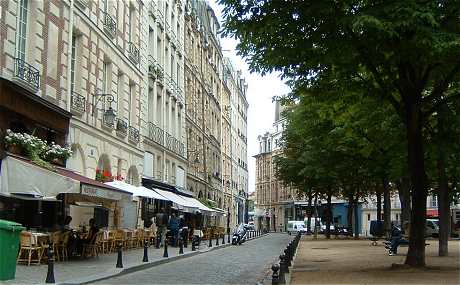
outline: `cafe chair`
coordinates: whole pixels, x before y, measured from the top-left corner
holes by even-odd
[[[89,243],[83,245],[83,249],[82,256],[83,258],[87,258],[88,256],[93,257],[98,257],[99,248],[101,241],[103,237],[103,232],[98,232],[97,234],[93,236]]]
[[[51,239],[53,247],[54,254],[56,258],[56,261],[60,261],[60,249],[63,247],[59,247],[60,244],[62,240],[61,239],[61,232],[57,231],[58,232],[53,232],[51,236]]]
[[[43,252],[43,247],[37,245],[35,240],[30,232],[21,232],[20,239],[20,249],[18,254],[17,263],[27,263],[27,267],[32,263],[40,265],[41,259]]]
[[[111,252],[115,252],[118,247],[119,244],[124,245],[124,231],[121,229],[119,229],[114,232],[114,239],[111,245]]]
[[[55,244],[56,254],[56,256],[58,256],[60,252],[63,261],[68,260],[68,246],[70,235],[70,231],[65,231],[67,232],[62,233],[60,242],[57,244]]]

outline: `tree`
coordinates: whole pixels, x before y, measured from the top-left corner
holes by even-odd
[[[380,0],[370,1],[327,1],[321,0],[291,1],[289,6],[285,1],[257,1],[219,0],[226,6],[223,12],[225,18],[224,35],[237,37],[240,41],[238,47],[239,53],[247,58],[251,70],[263,73],[278,70],[285,76],[300,82],[314,83],[332,70],[337,73],[354,75],[369,87],[368,96],[381,97],[391,104],[404,123],[407,142],[408,164],[412,188],[411,238],[405,264],[412,266],[425,266],[425,242],[424,238],[427,186],[423,128],[426,121],[439,106],[456,98],[460,93],[451,83],[459,81],[460,63],[460,43],[459,2],[455,0],[411,0],[389,1]],[[336,83],[346,85],[346,81]]]

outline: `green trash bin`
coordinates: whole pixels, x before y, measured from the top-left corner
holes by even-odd
[[[16,262],[19,246],[19,240],[20,234],[25,228],[20,224],[15,222],[4,220],[0,220],[0,280],[5,280],[14,279],[16,270]]]

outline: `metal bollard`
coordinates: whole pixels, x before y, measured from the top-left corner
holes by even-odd
[[[148,241],[144,241],[144,247],[143,258],[142,262],[148,262]]]
[[[227,243],[230,244],[231,243],[230,238],[230,231],[228,227],[227,232]]]
[[[279,283],[282,284],[286,284],[286,273],[290,272],[286,265],[285,258],[284,254],[281,254],[280,257],[280,266]]]
[[[226,244],[225,243],[225,234],[223,234],[222,237],[222,245]]]
[[[278,272],[280,267],[279,266],[278,264],[273,264],[271,268],[273,272],[272,275],[272,284],[275,285],[279,284],[279,272]]]
[[[212,236],[209,236],[209,242],[208,247],[212,247]]]
[[[286,256],[285,261],[285,263],[287,267],[291,266],[290,260],[289,251],[290,250],[286,249],[284,251],[285,258]]]
[[[167,247],[168,243],[168,239],[165,239],[164,244],[164,252],[163,257],[166,258],[168,257],[168,252]]]
[[[192,240],[192,246],[191,250],[194,251],[196,251],[195,242],[193,237]]]
[[[52,243],[50,243],[48,249],[48,269],[45,283],[55,283],[54,270],[54,254],[53,247]]]
[[[116,268],[123,268],[122,255],[122,243],[118,243],[117,254],[117,259]]]
[[[216,237],[216,244],[214,245],[219,246],[219,234],[217,234]]]
[[[184,244],[184,248],[188,248],[188,241],[189,233],[187,229],[185,236],[185,238],[183,240]]]
[[[183,243],[182,237],[179,237],[179,254],[184,254]]]
[[[160,247],[160,234],[158,233],[155,239],[155,248],[159,249]]]

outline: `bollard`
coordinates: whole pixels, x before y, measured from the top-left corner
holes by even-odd
[[[285,259],[285,263],[287,267],[291,266],[289,252],[289,250],[287,249],[284,250]]]
[[[230,238],[230,231],[228,227],[227,230],[227,243],[230,244],[231,243]]]
[[[225,243],[225,234],[223,234],[222,237],[222,245],[226,244]]]
[[[273,264],[271,268],[273,272],[272,275],[272,284],[275,285],[279,284],[279,265],[277,264]]]
[[[117,259],[116,268],[123,268],[122,255],[122,243],[118,243],[117,254]]]
[[[183,241],[184,243],[184,248],[188,248],[188,240],[189,234],[188,230],[186,230],[185,235],[185,237]]]
[[[214,245],[219,246],[219,234],[217,234],[216,237],[216,244]]]
[[[184,254],[183,243],[182,237],[179,237],[179,254]]]
[[[192,246],[191,250],[194,251],[196,251],[195,242],[195,241],[192,237]]]
[[[208,247],[212,247],[212,235],[210,235],[209,238],[209,242]]]
[[[55,283],[54,270],[54,255],[53,246],[50,242],[48,249],[48,269],[45,283]]]
[[[286,284],[286,278],[287,268],[284,261],[285,258],[284,255],[280,255],[279,258],[280,256],[279,268],[280,266],[279,273],[279,284]]]
[[[168,239],[165,238],[164,243],[164,252],[163,257],[166,258],[168,257],[168,252],[167,247],[168,243]]]
[[[161,234],[159,232],[155,239],[155,248],[159,249],[160,247],[160,238]]]
[[[143,258],[142,262],[148,262],[148,241],[144,241],[144,249]]]

